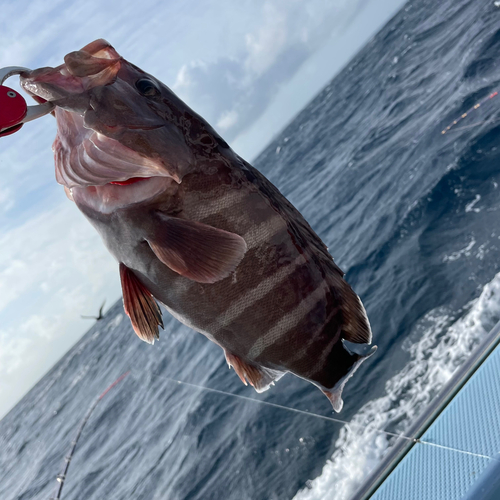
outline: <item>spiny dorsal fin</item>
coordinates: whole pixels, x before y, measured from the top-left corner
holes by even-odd
[[[161,311],[156,301],[148,289],[144,286],[130,269],[122,263],[120,263],[120,274],[123,296],[124,310],[129,317],[134,330],[139,337],[144,341],[153,344],[155,339],[159,339],[158,326],[164,328]]]
[[[167,216],[159,213],[161,222],[154,235],[147,239],[151,248],[158,258],[172,270],[185,277],[201,283],[214,283],[228,276],[237,266],[241,261],[247,249],[245,241],[241,236],[197,222]]]

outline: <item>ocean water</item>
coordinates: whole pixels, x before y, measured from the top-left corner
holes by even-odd
[[[49,499],[57,487],[56,480],[83,416],[102,391],[125,371],[131,373],[101,400],[81,435],[62,493],[62,499],[159,499],[296,500],[348,499],[390,448],[392,439],[379,430],[404,433],[500,317],[500,96],[484,102],[446,134],[440,133],[447,125],[500,87],[500,11],[492,0],[410,1],[260,155],[255,164],[296,205],[327,245],[367,309],[378,350],[345,386],[343,413],[333,416],[328,400],[310,384],[287,375],[269,391],[259,395],[243,385],[233,371],[227,369],[221,349],[167,315],[161,341],[150,347],[135,336],[119,301],[0,422],[0,499]],[[349,423],[339,423],[265,404],[261,401],[341,419]],[[196,385],[250,398],[254,401],[201,389]]]

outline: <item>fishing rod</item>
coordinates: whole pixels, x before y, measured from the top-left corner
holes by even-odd
[[[81,423],[74,440],[71,443],[71,448],[69,454],[65,458],[66,463],[62,473],[58,474],[57,479],[59,483],[58,489],[56,495],[50,498],[49,500],[60,500],[62,491],[69,467],[71,461],[77,445],[78,441],[87,422],[100,401],[102,400],[109,391],[123,380],[131,371],[128,371],[123,374],[104,391],[94,402],[87,412]]]

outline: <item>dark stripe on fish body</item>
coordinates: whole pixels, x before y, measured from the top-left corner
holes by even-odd
[[[256,332],[259,338],[265,337],[276,325],[286,317],[295,317],[297,313],[301,314],[298,309],[302,302],[308,299],[318,288],[322,286],[322,278],[320,274],[315,274],[315,270],[304,257],[297,256],[296,258],[300,263],[293,272],[280,281],[276,281],[267,296],[263,297],[254,305],[254,309],[263,311],[267,318],[260,331]]]
[[[326,246],[300,213],[281,193],[271,182],[256,169],[239,157],[242,170],[248,180],[258,187],[259,191],[266,196],[275,210],[282,214],[288,225],[290,234],[299,252],[310,247],[312,259],[319,264],[328,264],[331,269],[335,269],[342,277],[344,275],[343,271],[335,264]]]
[[[191,318],[196,329],[203,332],[209,336],[212,332],[218,339],[221,334],[226,338],[238,339],[242,333],[232,328],[233,319],[240,316],[245,309],[252,306],[253,296],[267,296],[275,285],[272,278],[285,270],[289,275],[295,268],[284,269],[293,262],[288,256],[288,248],[286,243],[281,246],[264,244],[249,250],[232,276],[210,285],[205,285],[194,282],[178,275],[173,277],[171,270],[165,269],[165,274],[158,273],[159,290],[154,286],[158,299],[164,301],[167,306],[177,310],[180,315]],[[254,322],[251,317],[246,319],[243,331],[249,331],[249,326]],[[207,323],[208,316],[215,320]],[[205,315],[206,310],[210,310],[210,316]],[[163,277],[167,278],[162,287]],[[224,320],[230,315],[229,321]],[[301,257],[301,264],[305,260]],[[221,223],[224,219],[219,217]],[[230,341],[231,345],[236,341]]]
[[[274,210],[270,206],[268,201],[252,186],[248,184],[235,188],[229,184],[216,184],[217,176],[187,176],[186,184],[183,188],[184,208],[182,214],[185,218],[198,221],[208,225],[236,233],[245,238],[245,233],[251,232],[256,235],[261,229],[266,232],[268,237],[273,237],[263,224],[275,225],[275,232],[286,225],[285,220]],[[200,177],[209,177],[209,181],[205,182]],[[247,245],[252,246],[252,242],[247,240]]]
[[[285,318],[289,319],[289,322],[294,323],[300,320],[297,316],[300,312],[299,305],[311,295],[321,285],[318,281],[311,279],[310,268],[307,263],[296,266],[291,263],[286,266],[294,266],[293,272],[279,283],[271,283],[264,292],[267,292],[256,301],[250,292],[245,295],[248,299],[248,306],[241,310],[227,327],[236,332],[247,330],[248,334],[239,338],[240,345],[237,352],[242,355],[250,353],[255,344],[273,329],[273,327]],[[287,335],[287,329],[281,329],[275,335],[275,340]]]
[[[302,256],[293,260],[285,256],[280,255],[275,246],[269,246],[269,248],[258,247],[250,249],[235,273],[235,279],[229,288],[224,283],[216,284],[208,291],[216,301],[221,297],[227,297],[228,301],[222,301],[226,307],[208,328],[210,330],[217,330],[223,328],[229,328],[243,316],[244,330],[248,330],[250,324],[256,336],[262,333],[255,329],[251,310],[255,309],[258,302],[264,300],[268,306],[273,289],[282,282],[287,282],[298,266],[306,265]]]
[[[319,300],[307,316],[303,317],[301,321],[290,331],[288,336],[281,339],[263,351],[256,361],[268,362],[272,360],[276,363],[286,366],[288,370],[302,377],[308,378],[321,371],[326,367],[327,363],[324,350],[332,347],[332,342],[340,343],[343,320],[343,316],[340,302],[334,300],[329,290],[325,295],[323,300]],[[325,359],[318,367],[318,360]]]
[[[291,358],[297,355],[303,347],[307,345],[309,341],[316,341],[313,337],[314,332],[320,330],[327,320],[327,303],[325,283],[322,282],[306,296],[297,305],[294,310],[290,311],[289,317],[283,317],[279,324],[273,326],[251,351],[252,357],[259,362],[272,361],[278,363],[285,363]],[[272,343],[273,329],[275,332],[277,328],[287,328],[288,334],[276,338]]]

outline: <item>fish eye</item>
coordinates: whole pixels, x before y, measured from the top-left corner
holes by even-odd
[[[145,78],[140,78],[135,84],[136,87],[141,94],[148,97],[154,96],[160,94],[160,90],[158,88],[155,83],[150,80]]]

